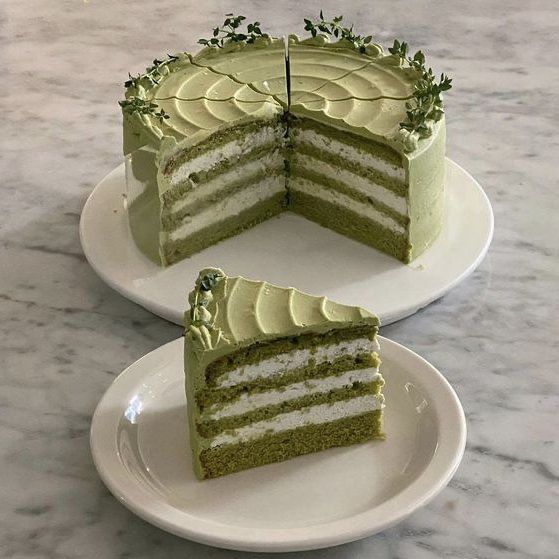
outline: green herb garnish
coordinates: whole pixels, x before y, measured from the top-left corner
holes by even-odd
[[[198,277],[195,289],[189,296],[189,300],[191,304],[190,313],[190,323],[187,329],[187,334],[190,335],[195,344],[207,349],[217,347],[221,343],[230,343],[221,329],[215,327],[215,318],[209,308],[213,298],[212,289],[225,278],[220,270],[210,268],[202,271]]]
[[[342,26],[343,16],[339,16],[335,17],[330,21],[325,20],[322,9],[319,15],[320,19],[314,22],[308,19],[304,19],[305,25],[305,30],[309,31],[314,38],[320,32],[324,33],[331,36],[348,41],[358,50],[363,54],[366,50],[366,46],[373,40],[371,35],[363,37],[354,33],[352,25],[348,28]]]
[[[174,61],[178,60],[178,56],[168,54],[167,59],[163,60],[154,59],[151,66],[147,67],[145,73],[133,76],[129,73],[129,79],[124,84],[126,88],[132,87],[136,87],[143,82],[145,82],[141,85],[146,85],[150,87],[158,84],[163,75],[161,71],[165,66]]]
[[[207,308],[208,304],[213,300],[212,289],[223,279],[223,275],[217,271],[208,271],[199,276],[196,283],[196,289],[194,295],[194,299],[191,305],[191,319],[194,326],[199,327],[204,326],[211,327],[212,317]]]
[[[238,31],[246,17],[241,15],[237,16],[230,14],[226,14],[226,18],[221,27],[217,27],[213,29],[213,36],[209,39],[199,39],[198,43],[205,46],[223,48],[226,42],[246,42],[247,44],[254,43],[257,38],[261,37],[264,38],[269,36],[262,32],[260,26],[260,22],[249,23],[245,32],[242,33]]]
[[[413,96],[413,101],[406,104],[406,121],[400,123],[400,128],[411,133],[416,133],[421,139],[431,135],[431,127],[428,121],[439,121],[444,113],[442,97],[443,92],[451,89],[452,79],[444,74],[437,80],[431,68],[426,68],[424,54],[418,50],[413,57],[408,56],[408,43],[395,40],[392,47],[388,49],[391,54],[398,56],[401,60],[406,62],[422,76],[415,85]]]
[[[131,114],[149,115],[158,118],[162,124],[164,120],[169,119],[169,115],[161,108],[160,110],[156,103],[137,97],[131,97],[119,102],[120,105],[126,113]]]
[[[200,278],[200,289],[203,291],[211,291],[223,277],[220,273],[216,272],[211,272],[206,274]]]

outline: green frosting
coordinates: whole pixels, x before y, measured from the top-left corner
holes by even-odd
[[[379,326],[379,321],[376,316],[362,308],[333,302],[326,298],[309,295],[294,288],[279,287],[266,282],[249,280],[242,277],[227,277],[221,269],[209,268],[201,271],[194,290],[188,295],[192,310],[185,315],[185,342],[186,370],[195,380],[195,384],[202,385],[204,381],[203,374],[207,365],[218,358],[255,343],[286,337],[297,336],[307,333],[322,333],[350,326],[368,325]],[[204,279],[209,276],[217,278],[210,290],[204,288]]]
[[[289,38],[289,51],[291,82],[291,98],[290,113],[296,116],[306,117],[387,145],[399,152],[405,160],[411,160],[417,155],[416,150],[425,151],[441,132],[444,136],[444,123],[433,123],[433,133],[431,137],[422,140],[405,130],[401,130],[400,123],[405,120],[407,103],[411,98],[420,74],[414,69],[403,65],[400,57],[390,54],[385,54],[379,45],[370,45],[364,55],[343,40],[331,43],[327,37],[320,35],[310,39],[302,40],[292,34]]]
[[[412,95],[418,76],[414,70],[400,66],[400,59],[392,55],[384,55],[379,47],[373,51],[375,56],[360,53],[347,45],[346,41],[331,43],[323,35],[302,41],[291,35],[289,46],[290,66],[292,90],[290,111],[297,116],[309,116],[316,120],[344,129],[348,129],[361,136],[392,145],[397,151],[403,148],[398,132],[400,122],[405,118],[405,103]]]
[[[228,43],[222,49],[206,48],[199,52],[193,59],[194,63],[207,68],[222,76],[226,76],[240,84],[247,84],[248,88],[263,95],[270,96],[279,104],[287,107],[287,84],[284,39],[267,37],[258,39],[253,43]]]
[[[416,70],[402,65],[400,57],[385,54],[379,45],[370,44],[362,54],[344,40],[331,43],[328,37],[320,35],[303,41],[291,34],[288,41],[289,65],[291,89],[288,95],[287,86],[284,40],[277,38],[259,38],[253,44],[229,43],[222,49],[206,48],[194,56],[187,53],[179,53],[176,58],[161,67],[159,83],[150,87],[144,82],[127,88],[127,98],[136,97],[154,102],[170,117],[162,121],[153,115],[125,114],[125,154],[146,144],[157,146],[165,135],[180,140],[187,137],[197,141],[196,132],[213,131],[249,115],[273,114],[287,108],[290,96],[289,112],[298,116],[309,116],[314,119],[389,145],[400,152],[407,153],[429,143],[401,130],[399,125],[405,118],[407,100],[411,98],[415,84],[420,77]]]

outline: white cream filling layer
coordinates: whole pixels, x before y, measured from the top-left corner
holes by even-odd
[[[290,430],[310,425],[326,423],[380,409],[384,406],[384,396],[380,395],[366,395],[339,402],[311,406],[275,416],[275,417],[232,430],[222,432],[209,442],[211,448],[222,445],[233,444],[250,440],[274,433]]]
[[[280,145],[283,140],[283,132],[280,127],[266,126],[256,131],[252,131],[248,134],[239,139],[213,149],[207,151],[181,165],[171,173],[169,180],[172,186],[174,186],[188,178],[190,174],[208,170],[225,160],[239,158],[255,149],[265,145]]]
[[[204,415],[204,420],[218,420],[222,418],[241,415],[267,406],[276,405],[310,395],[327,393],[331,391],[351,386],[355,383],[370,383],[380,380],[381,376],[377,368],[367,368],[365,369],[351,370],[337,376],[331,376],[319,379],[311,379],[291,384],[281,388],[252,394],[243,394],[236,400],[224,406],[214,405]]]
[[[233,387],[239,384],[265,378],[269,378],[279,374],[284,374],[307,365],[312,358],[316,364],[332,361],[343,354],[350,354],[371,353],[378,350],[379,346],[376,340],[372,341],[367,338],[359,338],[348,340],[329,345],[317,347],[313,353],[310,349],[299,349],[277,355],[271,358],[262,360],[257,363],[245,365],[224,373],[217,381],[217,388]]]
[[[295,138],[294,144],[306,142],[316,148],[338,155],[363,166],[381,172],[390,177],[405,183],[405,170],[401,167],[393,165],[367,152],[358,150],[354,147],[311,130],[306,129],[299,131]]]
[[[230,196],[225,198],[196,214],[191,216],[186,216],[181,223],[176,229],[169,233],[169,237],[173,242],[187,237],[207,227],[239,214],[243,211],[248,209],[280,193],[285,191],[285,180],[283,176],[272,176],[265,178]]]
[[[386,214],[379,211],[371,205],[360,202],[339,192],[326,188],[321,185],[303,178],[298,177],[290,179],[290,189],[296,192],[298,191],[344,208],[378,223],[390,231],[405,234],[406,228]]]
[[[282,170],[284,166],[284,159],[281,153],[275,151],[264,155],[257,160],[253,160],[241,165],[236,166],[205,183],[199,185],[193,182],[193,188],[186,193],[184,198],[175,202],[170,209],[170,213],[175,213],[206,198],[210,198],[229,186],[232,182],[244,181],[248,181],[255,175],[264,171],[269,173]]]
[[[293,159],[294,163],[331,179],[341,181],[354,190],[379,202],[385,205],[404,216],[408,215],[406,198],[398,195],[379,184],[373,182],[368,179],[354,173],[349,170],[340,168],[336,166],[305,154],[295,154]]]

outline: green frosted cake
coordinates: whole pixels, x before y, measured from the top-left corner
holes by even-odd
[[[189,295],[190,309],[185,316],[185,365],[187,406],[194,472],[201,479],[211,478],[321,450],[384,438],[382,427],[383,396],[381,392],[384,381],[379,371],[378,343],[376,339],[379,323],[377,317],[361,308],[340,304],[295,290],[239,277],[228,277],[220,269],[210,268],[201,271],[194,289]]]
[[[154,63],[144,74],[128,79],[123,109],[129,219],[133,236],[142,251],[164,266],[178,261],[287,209],[408,263],[423,252],[437,236],[442,225],[445,164],[445,128],[441,93],[450,87],[450,80],[443,75],[438,82],[420,52],[408,57],[407,44],[396,41],[389,51],[341,26],[341,17],[331,22],[305,23],[313,36],[302,41],[294,35],[285,40],[263,35],[257,23],[249,25],[247,34],[238,31],[243,19],[227,18],[225,39],[219,39],[220,28],[197,55],[182,53]]]

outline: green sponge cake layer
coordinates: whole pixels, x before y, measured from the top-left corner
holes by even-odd
[[[232,473],[249,468],[286,460],[294,457],[335,447],[347,446],[375,439],[383,439],[381,411],[376,410],[358,415],[345,417],[331,422],[305,425],[295,429],[277,433],[272,433],[267,436],[257,439],[219,447],[206,449],[201,452],[200,459],[200,466],[206,478],[216,477]]]
[[[377,342],[378,318],[362,309],[339,304],[294,290],[238,277],[228,278],[220,269],[206,269],[201,272],[194,291],[190,295],[191,311],[186,316],[185,362],[189,425],[195,472],[201,478],[212,477],[330,447],[381,437],[381,413],[384,403],[382,392],[384,381],[379,371],[380,362]],[[344,430],[353,426],[355,432],[348,439]],[[238,452],[238,458],[229,464],[232,455]]]
[[[231,386],[235,384],[235,377],[241,377],[244,383],[256,379],[261,381],[263,376],[261,368],[257,367],[248,374],[247,365],[266,363],[270,360],[278,360],[280,355],[288,355],[291,359],[296,354],[302,364],[312,361],[315,365],[319,360],[324,349],[319,347],[334,348],[352,346],[354,355],[360,355],[359,348],[364,348],[364,352],[368,352],[369,346],[374,339],[379,327],[375,325],[361,325],[353,327],[336,329],[321,334],[309,333],[302,334],[296,337],[285,337],[258,343],[245,347],[216,360],[209,365],[206,371],[206,380],[209,385],[218,387]]]
[[[291,201],[294,211],[319,224],[334,230],[346,236],[378,249],[405,262],[410,261],[410,247],[405,234],[391,230],[389,224],[381,223],[377,220],[379,216],[372,208],[354,205],[350,199],[339,198],[335,199],[331,196],[320,196],[320,185],[300,179],[292,182]],[[359,209],[368,214],[363,216]],[[334,216],[330,220],[327,216]],[[314,193],[312,187],[316,187]]]
[[[284,201],[285,197],[284,190],[278,186],[277,192],[263,200],[254,203],[249,207],[224,218],[218,220],[182,237],[173,238],[170,234],[162,232],[164,239],[161,244],[161,256],[167,264],[178,261],[220,241],[238,234],[247,229],[284,211]],[[252,190],[247,188],[247,196]]]

